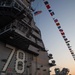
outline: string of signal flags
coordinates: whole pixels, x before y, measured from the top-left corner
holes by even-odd
[[[75,61],[75,55],[73,50],[72,49],[70,45],[70,42],[66,36],[64,31],[61,26],[58,20],[58,18],[57,20],[54,16],[55,14],[53,10],[52,10],[50,5],[48,1],[47,0],[43,0],[46,7],[50,14],[50,17],[51,15],[59,31],[65,42],[73,58]]]

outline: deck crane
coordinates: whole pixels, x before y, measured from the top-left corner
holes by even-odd
[[[59,23],[58,19],[57,19],[53,16],[55,15],[54,11],[52,11],[51,7],[48,1],[47,0],[43,0],[44,3],[46,7],[53,19],[59,31],[65,42],[73,58],[75,61],[75,56],[74,52],[71,47],[69,42],[70,42],[67,38],[65,34],[65,33],[61,27],[60,23]]]

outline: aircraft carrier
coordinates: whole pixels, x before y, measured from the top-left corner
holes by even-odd
[[[52,63],[49,62],[50,59],[52,59],[52,54],[48,54],[47,50],[46,50],[41,36],[41,32],[39,28],[36,26],[33,18],[33,14],[31,13],[32,9],[31,6],[31,2],[35,1],[33,0],[0,0],[0,75],[50,75],[50,67],[54,66],[55,65],[55,61],[52,61]]]

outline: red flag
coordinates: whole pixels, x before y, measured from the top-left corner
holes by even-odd
[[[64,31],[62,30],[64,29],[59,29],[59,30],[61,34],[61,35],[65,35]]]
[[[35,16],[43,12],[41,11],[38,11],[34,12],[34,14]]]
[[[57,21],[58,23],[58,19],[54,19],[55,24]]]
[[[65,35],[64,31],[63,33],[62,31],[61,35]]]
[[[63,30],[63,29],[59,29],[59,30],[62,34]]]
[[[57,26],[61,25],[59,24],[61,23],[56,23]]]
[[[47,9],[51,8],[50,7],[49,3],[47,6],[46,4]]]
[[[56,14],[53,12],[50,13],[51,17],[52,16]]]

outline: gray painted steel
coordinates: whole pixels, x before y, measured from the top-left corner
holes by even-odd
[[[9,0],[0,0],[0,15],[1,15],[0,20],[0,75],[49,75],[49,67],[50,67],[49,63],[49,59],[47,51],[45,49],[44,44],[42,40],[41,33],[40,29],[36,26],[34,20],[33,21],[33,16],[31,12],[31,1],[35,1],[33,0],[11,0],[9,3]],[[1,14],[1,12],[2,12],[4,13]],[[12,9],[12,11],[9,10]],[[7,13],[9,14],[6,14]],[[16,15],[18,16],[15,16]]]

